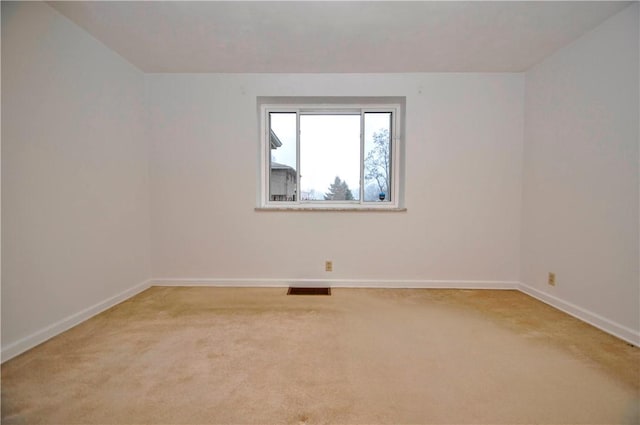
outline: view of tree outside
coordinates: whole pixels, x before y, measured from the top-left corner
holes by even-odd
[[[391,114],[386,112],[382,113],[365,113],[365,148],[364,171],[364,201],[384,201],[388,202],[392,199],[389,192],[390,184],[391,161],[390,150],[391,146],[390,142]]]
[[[300,114],[300,182],[295,181],[295,193],[303,200],[323,201],[328,200],[360,200],[360,176],[361,146],[360,142],[361,114]],[[364,120],[364,201],[380,202],[383,195],[386,203],[391,200],[390,188],[391,158],[390,154],[391,112],[365,112]],[[296,136],[296,114],[289,112],[271,112],[270,117],[270,130],[276,137],[277,141],[271,143],[270,200],[291,200],[291,180],[284,180],[292,173],[297,173]],[[280,187],[285,181],[289,181],[289,188]],[[281,192],[288,196],[278,196]]]
[[[353,195],[346,182],[341,180],[338,175],[336,176],[333,183],[329,186],[328,191],[324,196],[324,200],[338,201],[343,200],[353,200],[355,199]]]

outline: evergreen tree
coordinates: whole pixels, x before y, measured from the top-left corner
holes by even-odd
[[[329,186],[328,191],[324,196],[324,200],[354,200],[353,195],[346,182],[341,180],[338,176],[336,176],[334,182]]]

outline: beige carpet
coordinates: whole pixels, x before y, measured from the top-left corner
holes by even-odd
[[[482,424],[632,423],[639,420],[640,350],[515,291],[334,289],[332,296],[286,296],[286,289],[154,287],[40,346],[2,365],[2,423],[111,424],[214,424],[294,424],[339,423],[346,424],[455,423]]]

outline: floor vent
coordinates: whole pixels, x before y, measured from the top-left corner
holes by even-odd
[[[327,287],[317,287],[313,288],[307,287],[289,287],[288,290],[287,295],[331,295],[331,288]]]

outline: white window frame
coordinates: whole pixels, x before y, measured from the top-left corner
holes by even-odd
[[[260,202],[259,209],[288,210],[401,210],[400,176],[401,132],[401,113],[402,109],[400,104],[386,104],[262,104],[260,108],[260,136],[261,167]],[[359,200],[341,201],[300,200],[300,114],[324,114],[328,115],[349,114],[359,114],[361,119],[360,150],[360,181],[359,187],[360,193]],[[364,119],[365,113],[374,113],[376,112],[388,112],[392,113],[390,141],[391,169],[390,201],[364,201]],[[296,113],[296,126],[298,131],[296,139],[296,173],[297,195],[295,201],[271,201],[269,195],[271,150],[270,145],[270,130],[269,113]]]

